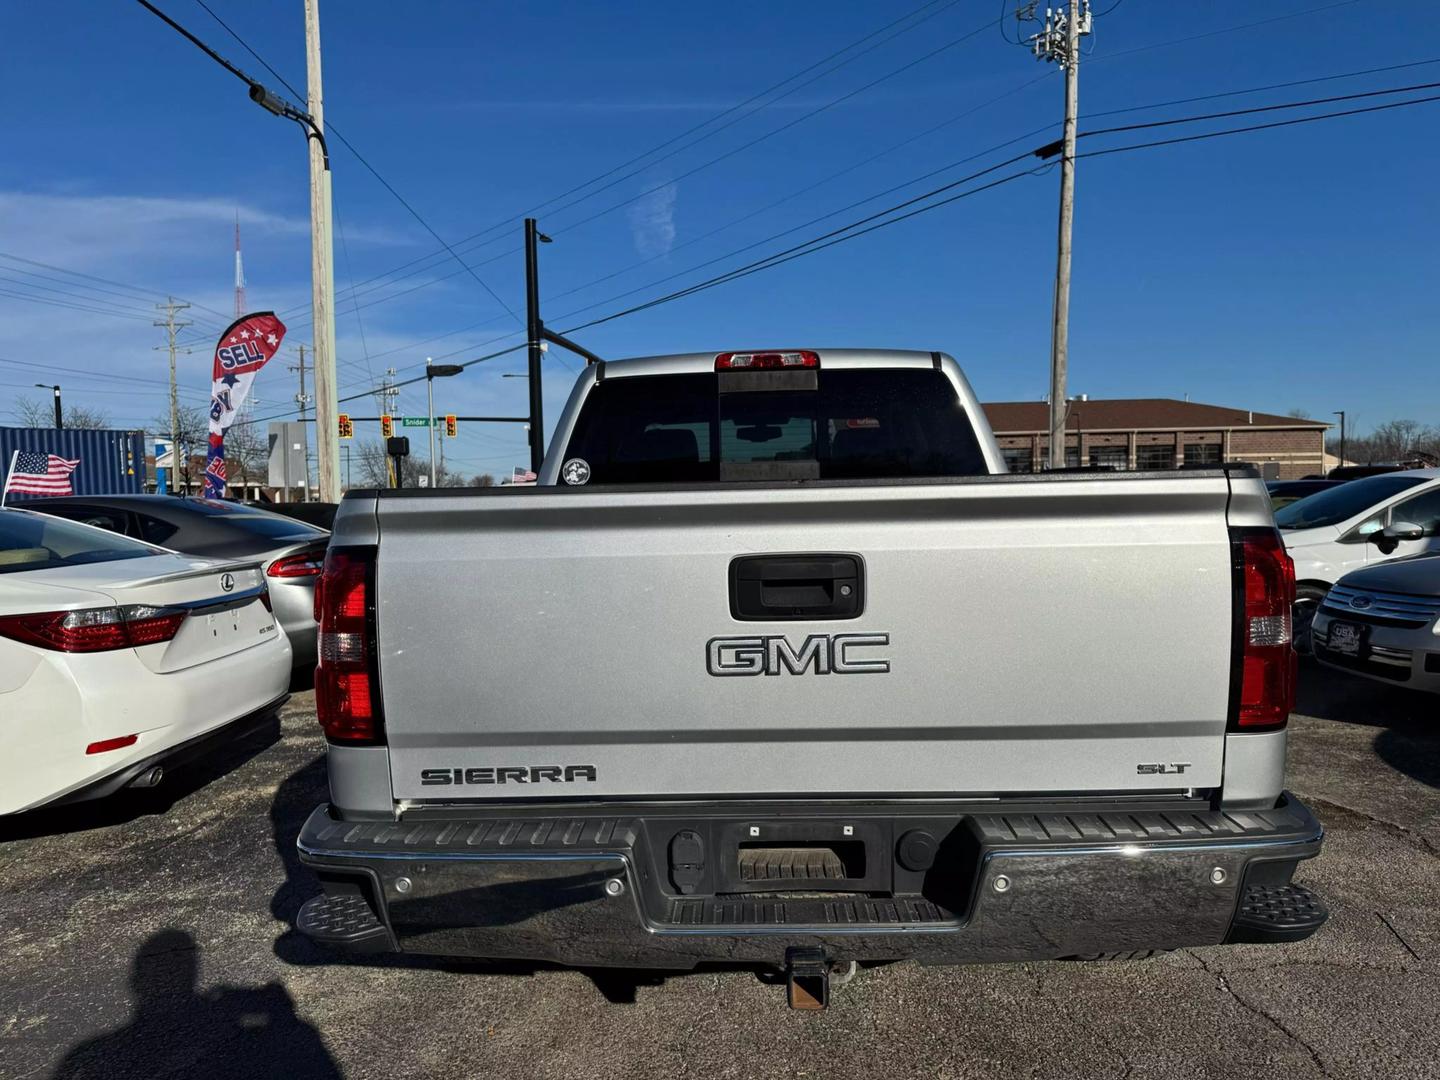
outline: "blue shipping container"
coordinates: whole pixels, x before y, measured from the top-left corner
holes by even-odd
[[[143,493],[145,489],[145,437],[137,431],[0,427],[0,470],[8,470],[15,451],[54,454],[80,463],[70,478],[74,494],[81,495]],[[6,496],[6,503],[19,504],[31,496],[12,493]]]

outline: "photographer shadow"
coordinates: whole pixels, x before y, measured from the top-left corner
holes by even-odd
[[[168,928],[147,938],[133,959],[130,978],[134,1013],[127,1025],[72,1047],[54,1073],[54,1080],[88,1077],[122,1078],[203,1077],[207,1080],[283,1075],[303,1080],[338,1078],[343,1074],[314,1027],[300,1018],[287,991],[278,982],[252,987],[219,986],[203,990],[198,989],[199,952],[193,936],[183,931]]]

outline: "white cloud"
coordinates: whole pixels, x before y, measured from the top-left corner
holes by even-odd
[[[677,195],[677,184],[669,183],[645,196],[632,205],[627,212],[634,244],[638,253],[643,257],[650,258],[668,254],[674,243],[676,232],[674,218]]]
[[[0,191],[0,236],[4,237],[6,250],[65,265],[94,266],[100,261],[111,261],[137,255],[191,253],[214,248],[216,235],[224,235],[238,213],[242,230],[286,239],[309,236],[309,218],[285,216],[223,198],[77,194],[13,191]],[[404,242],[404,238],[390,231],[346,225],[346,242],[381,244]]]

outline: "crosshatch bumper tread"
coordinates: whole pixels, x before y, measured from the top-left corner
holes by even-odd
[[[385,926],[380,922],[368,900],[362,894],[354,893],[332,895],[323,893],[308,900],[302,907],[297,918],[296,926],[299,931],[315,941],[358,952],[373,951],[387,951],[391,946],[391,935]]]
[[[1248,884],[1241,895],[1229,941],[1234,942],[1266,943],[1300,940],[1315,932],[1329,918],[1326,906],[1311,890],[1302,885],[1290,883],[1286,884]]]

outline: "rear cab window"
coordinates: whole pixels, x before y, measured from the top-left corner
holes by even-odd
[[[595,385],[584,401],[562,460],[581,459],[589,466],[589,483],[700,482],[807,479],[878,479],[985,475],[989,472],[978,439],[953,385],[942,371],[927,368],[821,369],[817,371],[749,371],[613,377]]]

